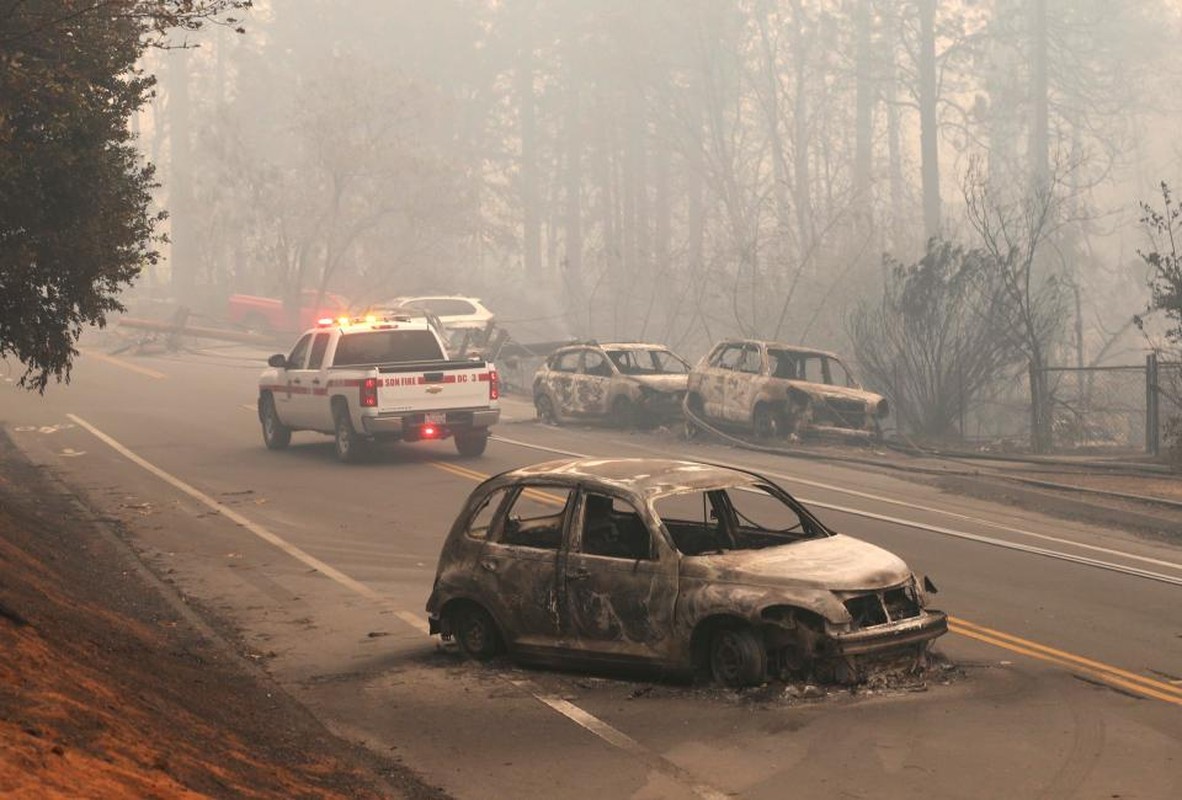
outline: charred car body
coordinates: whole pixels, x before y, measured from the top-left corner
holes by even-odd
[[[463,653],[481,660],[506,649],[514,656],[533,661],[615,665],[644,664],[679,673],[706,672],[723,685],[755,685],[771,675],[809,675],[845,683],[857,682],[868,668],[884,660],[923,659],[930,642],[948,629],[945,614],[926,608],[927,578],[918,579],[902,560],[881,548],[829,530],[783,489],[759,474],[696,462],[648,459],[586,459],[545,463],[497,475],[475,489],[444,543],[428,608],[431,632],[456,641]]]
[[[693,416],[710,423],[746,428],[761,438],[794,435],[807,431],[841,430],[876,435],[880,433],[880,421],[890,412],[887,400],[879,394],[863,390],[837,356],[831,353],[774,342],[754,340],[727,340],[720,343],[690,371],[686,398],[687,432],[694,433]]]
[[[535,374],[533,388],[534,405],[540,420],[558,423],[565,417],[604,418],[621,427],[645,426],[680,417],[689,371],[689,363],[663,346],[643,343],[606,343],[589,342],[560,348],[551,354]]]

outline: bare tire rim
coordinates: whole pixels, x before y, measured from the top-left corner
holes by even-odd
[[[473,615],[466,617],[463,623],[462,634],[465,650],[472,653],[484,653],[489,644],[489,638],[484,621]]]
[[[772,439],[778,434],[778,426],[776,418],[774,414],[766,409],[760,409],[755,416],[755,432],[757,437],[763,439]]]
[[[726,631],[719,634],[714,646],[712,654],[712,667],[715,677],[727,685],[735,685],[744,671],[744,656],[732,632]]]

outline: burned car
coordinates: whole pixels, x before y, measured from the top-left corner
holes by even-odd
[[[727,340],[718,344],[690,373],[685,403],[687,412],[687,434],[696,432],[695,417],[707,423],[750,430],[761,439],[798,435],[806,431],[853,433],[877,437],[881,432],[881,420],[889,414],[888,401],[879,394],[862,389],[836,355],[823,351],[758,340]]]
[[[661,345],[641,343],[606,343],[588,342],[560,348],[553,353],[535,373],[533,389],[534,404],[540,420],[559,424],[566,417],[605,419],[620,427],[651,426],[672,419],[679,419],[690,366],[685,360]]]
[[[945,614],[927,608],[927,594],[935,588],[889,551],[829,529],[776,483],[756,473],[690,461],[646,459],[581,459],[549,462],[500,474],[476,487],[444,543],[427,608],[431,632],[453,641],[466,656],[484,660],[504,651],[522,660],[581,665],[650,665],[664,672],[705,674],[726,686],[754,685],[771,676],[806,676],[853,684],[879,663],[923,660],[931,641],[948,630]]]

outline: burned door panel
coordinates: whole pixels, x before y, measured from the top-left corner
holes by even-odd
[[[762,357],[759,347],[754,344],[743,345],[741,358],[726,385],[725,408],[723,418],[729,421],[746,424],[752,422],[756,398],[765,382],[760,376],[762,369]]]
[[[474,575],[477,596],[484,599],[493,615],[502,624],[504,637],[516,648],[548,648],[556,646],[560,624],[558,594],[558,567],[560,548],[568,515],[567,509],[572,492],[568,489],[543,485],[524,485],[514,495],[479,553]]]
[[[645,515],[625,499],[587,492],[580,503],[571,546],[560,578],[563,583],[563,639],[570,645],[606,658],[667,661],[673,658],[678,646],[672,623],[677,593],[677,561],[659,537],[654,535]]]
[[[578,372],[573,376],[569,404],[569,413],[575,416],[601,416],[609,411],[608,400],[612,371],[606,357],[598,351],[589,349],[584,351]]]
[[[700,390],[706,415],[716,419],[725,419],[726,405],[725,400],[728,390],[728,383],[735,379],[735,370],[742,359],[744,353],[740,344],[722,345],[711,358],[702,378]]]
[[[557,411],[561,414],[570,414],[575,388],[574,384],[582,351],[573,350],[561,354],[556,358],[548,379],[551,396]]]

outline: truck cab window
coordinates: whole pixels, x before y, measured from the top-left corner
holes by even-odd
[[[329,340],[329,335],[326,331],[315,335],[311,348],[307,369],[313,370],[320,369]]]

